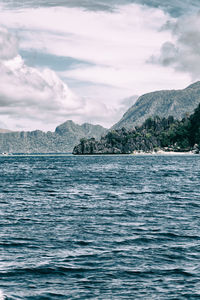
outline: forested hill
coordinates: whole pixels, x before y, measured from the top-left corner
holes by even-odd
[[[186,118],[184,118],[180,121],[175,119],[171,116],[167,118],[153,117],[155,118],[148,118],[141,127],[136,127],[132,130],[128,130],[124,128],[117,130],[110,130],[99,142],[94,139],[82,139],[79,145],[74,148],[73,154],[127,154],[136,151],[141,151],[148,152],[161,150],[168,151],[175,151],[179,152],[192,150],[198,153],[200,145],[200,104],[193,114]]]
[[[142,125],[145,120],[150,117],[158,116],[162,118],[172,116],[176,119],[180,120],[187,114],[193,113],[195,108],[199,105],[200,101],[200,80],[184,89],[180,90],[169,90],[157,91],[145,94],[138,98],[137,102],[132,106],[128,110],[123,116],[120,121],[115,124],[111,129],[119,129],[123,127],[127,129],[131,129],[135,126]]]

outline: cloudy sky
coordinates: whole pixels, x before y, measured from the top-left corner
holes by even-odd
[[[109,127],[114,124],[140,95],[154,90],[183,88],[200,78],[200,14],[199,0],[52,0],[0,0],[0,128],[6,128],[14,130],[32,130],[36,129],[53,130],[59,124],[69,119],[73,120],[78,123],[88,122]]]

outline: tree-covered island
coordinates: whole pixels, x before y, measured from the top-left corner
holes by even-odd
[[[80,144],[74,147],[73,154],[77,155],[108,154],[130,154],[136,152],[143,152],[147,153],[156,152],[162,150],[166,152],[172,151],[177,152],[187,152],[192,151],[195,153],[199,153],[200,145],[200,104],[191,116],[186,116],[180,121],[174,119],[171,115],[167,118],[162,118],[158,117],[148,118],[141,126],[137,126],[130,130],[124,128],[117,130],[112,130],[110,131],[98,141],[93,138],[89,139],[84,138],[80,140]]]

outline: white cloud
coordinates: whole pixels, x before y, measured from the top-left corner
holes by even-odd
[[[165,88],[169,87],[168,80],[171,84],[172,71],[170,69],[162,72],[155,66],[150,67],[145,63],[151,55],[159,51],[160,47],[164,42],[173,40],[169,31],[161,31],[160,28],[168,21],[174,20],[171,17],[163,13],[160,9],[149,8],[139,5],[133,4],[120,7],[114,13],[108,12],[96,12],[86,11],[76,8],[49,8],[27,9],[19,11],[4,11],[1,17],[1,22],[10,27],[21,30],[19,33],[21,37],[20,46],[25,49],[34,49],[60,56],[66,56],[90,62],[97,66],[81,70],[77,66],[77,72],[69,73],[72,78],[93,81],[97,77],[97,83],[104,83],[109,84],[118,88],[127,89],[127,87],[135,94],[134,86],[139,73],[147,74],[149,85],[155,86],[155,77],[151,77],[152,73],[160,71],[159,79],[160,85],[156,88]],[[180,86],[180,82],[189,83],[189,77],[176,73],[176,80],[172,87]],[[135,84],[141,86],[141,75]],[[139,94],[143,93],[144,89],[140,88]],[[143,86],[146,86],[146,80],[143,80]],[[88,73],[84,78],[84,72]]]
[[[112,119],[112,115],[116,113],[113,109],[109,109],[105,104],[96,102],[90,98],[79,97],[69,89],[67,85],[62,81],[54,71],[46,68],[42,70],[27,66],[19,54],[11,59],[8,59],[9,56],[3,59],[3,55],[0,61],[0,75],[1,79],[0,92],[0,105],[1,127],[8,128],[15,130],[23,129],[28,130],[33,130],[37,128],[45,130],[54,130],[56,126],[60,123],[73,118],[73,120],[79,123],[86,121],[95,123],[99,122],[108,125],[109,123],[103,122],[105,118]],[[6,36],[9,36],[8,31]]]
[[[172,67],[176,70],[186,73],[190,74],[190,75],[194,81],[200,78],[200,13],[192,16],[183,17],[176,21],[168,24],[168,29],[172,32],[173,36],[173,41],[169,41],[164,43],[161,48],[159,55],[153,56],[151,60],[153,63],[157,63],[164,66]]]
[[[20,106],[24,106],[25,101],[30,107],[37,106],[38,110],[40,109],[44,109],[48,111],[57,110],[77,109],[79,106],[78,99],[58,77],[52,70],[46,69],[42,71],[38,71],[37,69],[26,66],[23,61],[19,55],[12,59],[1,62],[0,68],[1,80],[1,84],[2,84],[0,92],[1,97],[0,104],[4,103],[4,99],[7,99],[6,105],[11,107],[16,105]]]
[[[0,75],[1,79],[0,92],[0,112],[2,124],[11,123],[12,129],[16,129],[15,121],[20,126],[34,129],[37,124],[41,125],[43,129],[47,129],[49,125],[54,127],[59,122],[65,121],[67,117],[75,115],[79,116],[83,114],[92,113],[91,108],[89,111],[85,100],[75,95],[61,79],[56,74],[56,73],[49,69],[38,70],[34,68],[27,66],[19,54],[17,54],[17,39],[5,29],[0,29],[0,39],[2,36],[2,46],[0,60]],[[22,126],[23,122],[27,124]]]
[[[105,125],[112,125],[123,109],[120,99],[136,94],[141,94],[158,89],[177,88],[183,87],[190,83],[190,77],[180,72],[175,71],[170,66],[166,67],[150,64],[146,62],[152,54],[158,53],[161,46],[167,41],[174,42],[170,31],[161,31],[160,29],[168,21],[173,21],[172,18],[159,9],[149,8],[135,4],[120,7],[114,12],[101,12],[87,11],[77,8],[58,7],[14,10],[7,10],[1,7],[1,15],[0,24],[16,32],[20,39],[19,49],[40,51],[59,56],[64,56],[91,62],[91,66],[78,65],[71,69],[58,74],[67,81],[72,79],[78,82],[85,82],[85,85],[75,88],[80,98],[73,96],[64,83],[50,70],[38,70],[29,67],[22,63],[16,70],[12,70],[12,75],[4,75],[5,91],[9,90],[12,95],[8,95],[4,99],[15,101],[12,96],[17,91],[15,99],[19,108],[25,102],[27,106],[26,113],[31,116],[34,107],[37,118],[41,120],[47,118],[51,122],[51,112],[56,110],[57,121],[65,114],[65,118],[70,117],[79,122],[96,120]],[[95,91],[91,92],[91,85],[96,86],[96,98]],[[11,69],[11,65],[5,65],[1,67]],[[6,83],[9,78],[13,78],[6,87]],[[110,89],[111,93],[104,93],[105,89]],[[42,99],[41,102],[34,99]]]
[[[14,35],[9,33],[5,28],[0,28],[0,59],[11,59],[17,55],[18,51],[18,43],[17,39]]]
[[[52,70],[46,69],[40,71],[34,68],[29,67],[25,65],[21,57],[18,54],[14,59],[10,60],[1,61],[0,66],[1,85],[0,90],[0,110],[1,120],[4,120],[4,123],[9,122],[11,125],[11,129],[17,130],[17,128],[30,129],[34,129],[38,126],[38,128],[45,130],[49,129],[53,130],[58,124],[72,118],[76,121],[80,123],[84,121],[88,121],[96,123],[98,121],[102,122],[106,115],[109,117],[113,112],[108,112],[107,106],[100,103],[96,103],[91,99],[86,99],[76,96],[58,76]]]
[[[177,88],[178,86],[182,86],[187,85],[188,76],[186,76],[183,74],[177,74],[174,70],[169,67],[165,74],[162,66],[154,66],[154,68],[149,64],[145,64],[140,70],[139,68],[135,69],[120,68],[120,69],[112,67],[103,67],[99,66],[91,67],[79,68],[60,73],[63,77],[70,78],[102,84],[109,85],[116,88],[121,88],[124,92],[124,97],[126,97],[135,94],[139,95],[160,89],[168,89]],[[173,81],[178,77],[178,83]]]

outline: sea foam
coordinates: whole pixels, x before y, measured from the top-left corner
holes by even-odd
[[[5,300],[5,297],[2,290],[0,290],[0,300]]]

